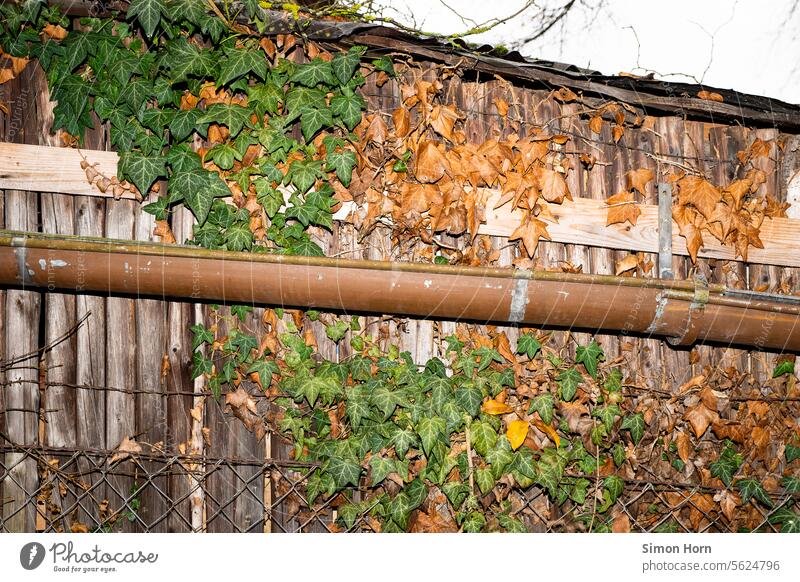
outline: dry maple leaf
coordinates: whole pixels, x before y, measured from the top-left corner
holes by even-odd
[[[164,220],[155,220],[155,227],[153,231],[153,235],[160,237],[162,242],[168,244],[175,244],[176,240],[170,226],[168,221]]]
[[[653,180],[655,176],[652,170],[645,168],[641,168],[636,170],[632,170],[625,173],[626,188],[629,190],[635,189],[642,194],[646,194],[645,190],[648,183]]]
[[[708,219],[713,215],[716,205],[722,199],[722,193],[718,188],[700,176],[686,176],[678,182],[679,188],[679,205],[686,205],[690,204]]]
[[[737,157],[743,165],[754,159],[761,157],[769,157],[773,142],[772,140],[766,141],[759,138],[756,138],[747,149],[737,152]]]
[[[59,25],[53,25],[51,22],[42,29],[42,33],[52,39],[57,40],[63,40],[69,35],[66,29]]]
[[[128,458],[132,454],[142,453],[141,445],[134,440],[125,436],[116,449],[110,460],[111,463]]]
[[[410,128],[410,115],[407,109],[400,107],[392,113],[392,118],[395,130],[396,137],[402,138],[409,134]]]
[[[252,397],[240,385],[235,392],[230,392],[225,395],[225,412],[231,412],[235,416],[241,420],[247,430],[254,433],[259,441],[265,434],[265,430],[264,425],[257,413],[256,404]]]
[[[675,441],[678,454],[680,458],[684,463],[688,462],[693,448],[691,442],[689,435],[682,431],[677,434]]]
[[[621,125],[615,124],[612,128],[612,137],[615,144],[621,139],[624,134],[625,128]]]
[[[620,260],[616,261],[615,275],[619,276],[625,273],[635,270],[639,264],[637,255],[630,254]]]
[[[697,438],[700,438],[706,431],[709,425],[720,418],[717,412],[708,408],[701,402],[684,413],[684,418],[689,422]]]
[[[635,226],[641,211],[639,207],[635,202],[633,192],[629,191],[623,191],[606,199],[606,204],[609,204],[606,227],[614,224],[628,222],[633,226]]]
[[[591,119],[589,125],[590,130],[594,133],[599,135],[601,133],[604,121],[600,115],[594,115]]]
[[[538,188],[543,198],[549,202],[558,204],[562,203],[565,199],[572,200],[565,178],[563,174],[547,168],[539,168],[536,173]]]
[[[535,255],[536,249],[540,238],[544,238],[547,240],[551,240],[548,232],[546,223],[529,215],[509,237],[509,241],[517,240],[521,240],[527,254],[531,259]]]
[[[493,99],[493,102],[496,108],[499,115],[504,118],[508,116],[507,115],[509,110],[509,106],[508,102],[503,99],[498,97]]]
[[[724,102],[724,98],[719,93],[706,91],[707,90],[702,90],[697,93],[697,97],[700,99],[718,102]]]
[[[418,146],[415,165],[415,175],[418,180],[423,183],[434,183],[441,179],[450,169],[449,163],[435,142],[425,140]]]
[[[432,129],[437,133],[449,141],[455,142],[453,133],[455,124],[460,118],[459,114],[454,105],[442,106],[438,105],[432,108],[429,118],[429,122]]]
[[[387,125],[381,114],[375,114],[373,117],[363,138],[365,143],[375,143],[381,145],[385,142],[388,130]]]
[[[556,100],[566,103],[574,101],[579,98],[573,91],[565,87],[561,87],[561,88],[553,93]]]

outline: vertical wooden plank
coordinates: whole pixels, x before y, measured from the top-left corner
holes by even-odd
[[[75,384],[84,388],[76,388],[76,444],[78,448],[103,450],[107,448],[106,433],[105,389],[106,383],[106,297],[87,294],[79,286],[76,290],[76,313],[80,318],[85,314],[92,313],[76,333]],[[103,237],[105,233],[105,217],[106,201],[98,197],[76,196],[73,201],[75,233],[81,236]],[[107,489],[98,472],[91,470],[97,461],[83,457],[78,460],[78,468],[85,475],[84,480],[90,487],[91,494],[89,498],[101,501],[107,498]],[[88,130],[85,136],[86,148],[108,150],[107,130],[95,119],[95,129]],[[85,523],[96,524],[100,522],[99,510],[93,502],[82,503],[77,519]],[[91,514],[84,516],[84,509]]]
[[[126,438],[136,437],[135,396],[130,391],[136,384],[136,346],[135,301],[120,297],[107,297],[106,356],[106,379],[110,387],[124,390],[109,390],[106,395],[106,443],[109,448],[115,448]],[[106,213],[106,237],[130,240],[134,235],[135,202],[120,200],[108,205]],[[108,479],[109,486],[108,497],[112,511],[128,512],[134,510],[124,501],[131,496],[139,479],[118,474],[132,470],[132,461],[126,460],[118,464]],[[136,526],[127,519],[120,519],[116,529],[127,531],[135,530]]]
[[[672,161],[682,161],[677,156],[682,156],[683,129],[684,123],[682,119],[675,117],[661,117],[656,119],[654,126],[656,134],[656,143],[655,150],[661,158]],[[666,342],[661,343],[661,358],[667,383],[671,390],[675,390],[694,373],[689,363],[689,353],[687,349],[674,347]],[[673,275],[676,280],[682,280],[686,278],[689,272],[687,259],[674,254],[673,259]],[[674,168],[662,162],[657,167],[656,182],[665,181]]]
[[[167,438],[165,395],[162,391],[161,371],[166,353],[166,303],[162,300],[148,299],[137,297],[135,302],[136,364],[136,432],[139,440],[152,444],[157,443],[164,443]],[[168,507],[165,497],[168,488],[166,477],[161,476],[150,481],[145,487],[139,497],[141,503],[139,514],[148,527],[149,531],[162,532],[166,531],[167,521],[161,519]],[[154,226],[154,217],[136,208],[135,240],[152,241],[157,240],[152,234]],[[148,461],[143,463],[149,473],[156,473],[163,464],[159,462]]]
[[[196,322],[194,305],[187,302],[169,302],[167,306],[167,336],[166,341],[169,369],[165,379],[167,428],[165,439],[165,449],[168,454],[178,454],[182,445],[184,450],[196,451],[191,442],[193,421],[198,424],[198,440],[196,452],[202,453],[202,413],[199,408],[200,420],[193,420],[190,411],[195,405],[191,394],[194,390],[194,383],[191,378],[192,354],[192,336],[189,327]],[[177,469],[168,476],[168,492],[173,505],[166,523],[166,532],[187,532],[192,530],[192,499],[199,499],[199,530],[202,526],[202,492],[197,481]],[[191,236],[192,215],[186,208],[180,208],[172,216],[172,229],[177,241],[181,243]],[[202,378],[200,378],[200,389],[202,392]],[[200,404],[201,394],[196,404]],[[191,495],[193,485],[195,494]]]
[[[18,364],[6,371],[6,382],[4,386],[5,422],[8,436],[14,444],[29,445],[38,444],[38,417],[40,401],[38,382],[38,359],[34,357]],[[21,453],[6,453],[5,464],[9,469],[3,480],[3,501],[4,529],[13,532],[33,532],[36,528],[36,507],[35,492],[38,485],[37,462]],[[5,84],[10,111],[6,118],[3,139],[8,142],[35,144],[39,130],[38,126],[40,101],[36,99],[37,92],[47,85],[40,67],[29,66],[15,79]],[[41,297],[39,293],[24,290],[8,289],[5,294],[5,349],[3,359],[7,360],[33,352],[40,346],[39,330]],[[34,193],[9,190],[5,194],[5,227],[12,230],[38,232],[38,200]]]

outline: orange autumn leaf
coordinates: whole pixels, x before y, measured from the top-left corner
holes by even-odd
[[[490,399],[483,404],[481,408],[484,413],[491,415],[498,415],[507,414],[514,411],[511,407],[504,403],[498,401],[494,399]]]
[[[514,450],[518,449],[526,439],[529,428],[529,423],[522,420],[514,420],[509,423],[506,435],[511,445]]]
[[[499,98],[495,98],[493,101],[498,113],[502,117],[507,117],[509,106],[508,102],[503,99]]]
[[[55,25],[51,23],[49,23],[42,29],[42,33],[47,36],[55,40],[63,40],[69,35],[66,29],[59,25]]]
[[[701,402],[685,413],[684,417],[690,424],[697,438],[700,438],[706,431],[709,425],[720,418],[717,412],[708,408]]]
[[[566,199],[573,200],[570,193],[565,179],[564,174],[545,168],[539,168],[537,176],[538,185],[541,192],[541,196],[549,202],[560,204]]]
[[[594,133],[599,135],[601,133],[603,125],[603,118],[599,115],[594,115],[591,119],[589,125],[590,130]]]
[[[454,141],[454,127],[456,122],[459,118],[459,114],[454,105],[442,106],[437,105],[432,110],[429,117],[429,122],[432,129],[437,133],[446,139],[452,142]]]
[[[706,91],[707,90],[702,90],[697,93],[697,97],[700,99],[718,102],[724,102],[724,98],[719,93]]]
[[[570,102],[575,101],[578,97],[573,91],[565,87],[561,87],[560,89],[554,92],[554,96],[556,100],[566,103]]]
[[[637,220],[641,213],[639,206],[635,203],[633,191],[623,191],[606,199],[605,203],[609,206],[607,216],[606,226],[620,223],[629,222],[632,226],[636,225]]]
[[[534,418],[533,423],[536,427],[538,429],[546,434],[551,441],[555,444],[556,448],[560,447],[560,438],[557,433],[555,429],[551,426],[545,423],[537,418]]]
[[[690,204],[708,219],[713,215],[716,205],[722,199],[722,193],[718,188],[700,176],[686,176],[678,181],[679,189],[679,204],[684,205]]]
[[[638,267],[638,259],[636,255],[630,254],[620,260],[616,261],[615,275],[618,276],[622,275],[624,273],[634,270]]]
[[[395,134],[400,138],[406,137],[410,130],[410,114],[405,108],[401,107],[393,111],[392,118],[395,129]]]
[[[645,168],[640,168],[640,169],[628,171],[625,175],[626,187],[629,191],[634,189],[642,194],[646,194],[645,189],[647,184],[654,179],[655,176],[652,170]]]
[[[521,240],[526,252],[531,259],[535,254],[539,239],[544,238],[550,241],[550,236],[547,230],[547,223],[532,217],[527,217],[520,225],[509,237],[509,241],[517,240]]]
[[[441,179],[450,169],[449,163],[435,142],[431,141],[423,141],[419,146],[417,152],[415,168],[415,175],[418,180],[423,183],[434,183]]]
[[[624,134],[624,127],[621,125],[614,125],[612,128],[612,137],[615,144],[621,139]]]

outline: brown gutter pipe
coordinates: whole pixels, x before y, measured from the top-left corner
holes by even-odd
[[[704,341],[800,352],[800,298],[730,290],[722,286],[693,282],[489,268],[448,266],[215,251],[195,247],[5,231],[0,231],[0,285],[74,292],[94,292],[338,310],[505,323],[660,336],[679,346]]]

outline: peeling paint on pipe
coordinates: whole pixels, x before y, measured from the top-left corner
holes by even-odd
[[[766,296],[726,296],[727,289],[719,285],[703,286],[704,307],[697,309],[698,290],[693,282],[489,268],[462,267],[214,251],[192,247],[0,231],[0,284],[21,286],[142,296],[337,310],[359,313],[387,313],[439,319],[455,319],[485,322],[512,322],[545,327],[565,327],[589,331],[662,336],[681,344],[693,339],[779,350],[800,351],[800,302],[784,301],[779,303]],[[63,261],[66,266],[43,273],[30,267],[42,259]]]

